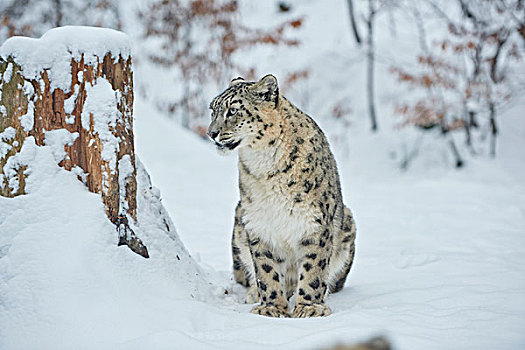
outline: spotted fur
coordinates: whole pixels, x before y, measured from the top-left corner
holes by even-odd
[[[207,133],[221,151],[239,149],[239,179],[240,201],[236,208],[232,244],[233,265],[235,280],[248,288],[247,303],[260,303],[252,309],[253,313],[275,317],[304,317],[327,316],[332,312],[325,303],[327,292],[336,292],[342,289],[353,262],[355,234],[355,224],[350,210],[343,205],[337,167],[325,135],[311,117],[301,111],[280,94],[276,78],[270,74],[256,82],[248,82],[240,78],[234,79],[226,90],[214,99],[210,105],[212,112],[212,120]],[[296,297],[295,305],[290,312],[288,303],[294,293]]]

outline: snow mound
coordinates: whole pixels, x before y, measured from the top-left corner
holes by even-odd
[[[18,349],[31,348],[78,348],[83,344],[97,348],[97,344],[112,345],[131,338],[137,328],[154,330],[170,321],[170,312],[162,312],[166,316],[151,320],[155,310],[181,308],[176,300],[201,300],[210,289],[204,281],[201,271],[179,240],[173,224],[161,202],[159,190],[153,187],[141,162],[137,158],[138,204],[138,221],[137,232],[149,249],[150,259],[144,259],[126,248],[117,246],[118,237],[114,225],[107,219],[100,195],[90,193],[74,174],[56,166],[56,150],[62,142],[42,147],[36,146],[33,137],[27,137],[21,152],[28,167],[28,194],[12,198],[0,198],[0,348]]]

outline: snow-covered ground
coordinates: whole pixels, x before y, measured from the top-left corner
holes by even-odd
[[[51,165],[54,159],[47,148],[35,150],[36,165],[30,194],[12,199],[0,198],[0,231],[2,235],[0,262],[0,349],[54,348],[119,349],[283,348],[292,349],[317,348],[338,342],[359,340],[378,333],[387,334],[399,349],[519,349],[525,346],[525,258],[522,252],[525,241],[525,185],[519,175],[523,168],[523,129],[503,128],[510,142],[500,144],[501,157],[492,164],[472,164],[469,168],[432,177],[423,177],[379,170],[366,175],[361,168],[372,169],[379,159],[359,145],[378,141],[376,137],[354,135],[350,147],[354,152],[340,161],[345,202],[353,208],[358,226],[357,257],[344,291],[327,298],[334,315],[318,319],[273,319],[249,314],[250,305],[242,304],[243,290],[231,282],[229,241],[237,193],[235,157],[220,157],[211,145],[180,129],[139,99],[135,111],[137,152],[150,172],[154,185],[161,189],[164,204],[173,217],[179,234],[190,253],[202,264],[200,268],[188,261],[181,264],[175,255],[181,249],[151,223],[145,226],[144,240],[150,249],[151,259],[145,260],[123,247],[116,247],[115,231],[106,219],[98,196],[89,193],[73,174]],[[508,114],[509,122],[520,117],[520,110]]]
[[[353,135],[350,147],[355,158],[340,159],[344,197],[355,213],[358,228],[357,251],[355,266],[343,291],[327,298],[335,314],[325,319],[299,320],[269,319],[248,315],[249,306],[238,305],[223,311],[225,318],[215,324],[213,313],[200,315],[212,323],[198,331],[200,339],[212,347],[289,348],[314,348],[339,341],[358,339],[373,334],[386,333],[399,349],[521,349],[525,344],[525,258],[522,252],[525,241],[525,184],[520,174],[525,173],[524,154],[524,129],[518,130],[508,127],[503,130],[510,141],[501,144],[501,157],[492,164],[477,163],[462,171],[453,171],[439,176],[423,177],[392,172],[385,173],[380,165],[375,173],[372,169],[379,160],[362,145],[369,141],[379,143],[378,137]],[[155,184],[162,189],[164,204],[172,214],[180,235],[188,250],[206,267],[221,271],[224,279],[231,275],[229,242],[233,221],[233,212],[237,198],[235,157],[219,157],[211,146],[180,130],[169,122],[150,113],[147,118],[140,118],[149,108],[139,103],[137,107],[136,138],[138,152],[149,169]],[[517,108],[506,116],[510,126],[522,116]]]
[[[147,261],[123,247],[117,247],[114,227],[107,221],[99,196],[89,193],[74,175],[58,167],[51,147],[37,148],[27,142],[26,158],[34,161],[28,185],[29,194],[12,199],[0,197],[0,349],[316,349],[338,343],[359,341],[376,334],[386,334],[397,349],[525,349],[525,161],[525,126],[522,102],[502,115],[497,159],[469,158],[465,169],[454,170],[430,137],[425,138],[422,155],[406,173],[396,167],[403,132],[390,130],[394,81],[387,75],[389,60],[378,63],[378,106],[381,118],[380,134],[370,135],[362,87],[363,57],[351,46],[344,2],[294,1],[298,15],[308,14],[302,34],[306,54],[293,61],[294,54],[262,49],[246,56],[262,71],[280,74],[288,67],[313,66],[310,81],[291,98],[323,125],[334,147],[340,170],[345,203],[353,209],[357,224],[356,260],[344,290],[327,298],[334,314],[324,319],[273,319],[250,314],[251,305],[243,304],[244,289],[232,282],[230,247],[234,208],[238,199],[236,156],[220,157],[212,145],[179,127],[137,94],[134,111],[136,151],[158,189],[184,246],[160,229],[157,215],[164,215],[154,189],[150,190],[146,176],[139,170],[141,234],[151,256]],[[331,96],[331,103],[349,94],[352,107],[351,128],[339,129],[324,118],[323,100]],[[264,2],[243,2],[244,10],[255,16],[271,6]],[[136,67],[135,84],[139,88],[150,70]],[[407,51],[406,60],[416,40],[392,47],[392,51]],[[170,86],[149,77],[158,89],[169,95]],[[379,36],[380,44],[395,39]],[[398,32],[408,29],[398,22]]]

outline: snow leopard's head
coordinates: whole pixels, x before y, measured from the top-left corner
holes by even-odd
[[[220,150],[224,151],[233,150],[239,147],[258,144],[263,139],[265,132],[271,123],[268,118],[277,107],[279,100],[279,90],[277,80],[274,75],[267,75],[257,82],[248,82],[241,78],[234,78],[226,90],[213,99],[209,106],[212,111],[212,119],[208,129],[207,134]]]

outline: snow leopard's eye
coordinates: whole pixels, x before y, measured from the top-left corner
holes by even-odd
[[[238,110],[235,108],[229,108],[228,113],[227,112],[228,116],[232,116],[236,114]]]

